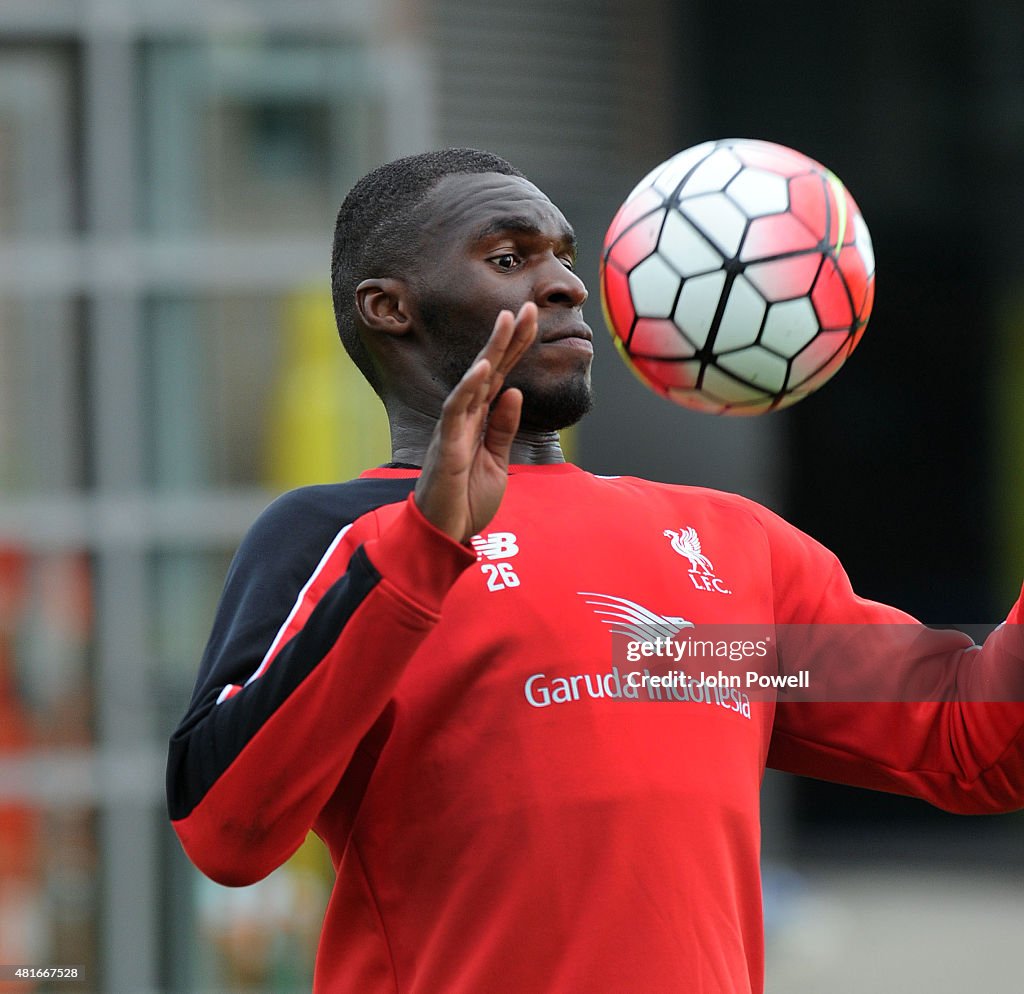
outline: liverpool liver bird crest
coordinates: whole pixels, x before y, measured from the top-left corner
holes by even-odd
[[[706,574],[712,574],[714,570],[713,563],[702,553],[700,540],[696,531],[691,525],[678,531],[666,529],[663,534],[671,540],[671,544],[674,551],[689,560],[691,565],[691,573],[699,569]]]

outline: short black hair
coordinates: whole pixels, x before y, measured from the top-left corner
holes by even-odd
[[[355,327],[354,288],[364,279],[372,277],[405,276],[415,245],[416,210],[440,180],[449,175],[492,172],[524,178],[522,173],[504,159],[491,153],[468,148],[449,148],[409,156],[381,165],[358,181],[343,201],[337,216],[333,240],[331,272],[332,297],[338,333],[349,356],[378,394],[381,390],[370,356]]]

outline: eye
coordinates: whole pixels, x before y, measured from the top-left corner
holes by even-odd
[[[561,257],[561,261],[569,271],[575,271],[575,265],[576,259],[572,256]]]
[[[490,261],[499,269],[505,272],[509,272],[517,268],[521,262],[520,257],[513,253],[501,253],[501,254],[491,257]]]

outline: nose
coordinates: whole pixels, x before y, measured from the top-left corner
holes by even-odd
[[[573,270],[569,269],[561,259],[553,254],[546,260],[537,288],[537,301],[540,306],[558,306],[581,307],[588,297],[588,291],[582,280]]]

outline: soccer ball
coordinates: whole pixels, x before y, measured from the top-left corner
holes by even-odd
[[[844,363],[860,340],[873,306],[875,264],[869,231],[854,200],[836,176],[814,160],[790,148],[764,141],[736,139],[705,142],[675,155],[648,174],[629,195],[614,218],[605,237],[600,276],[603,309],[618,350],[644,384],[682,406],[711,413],[759,414],[791,405],[823,385]]]

